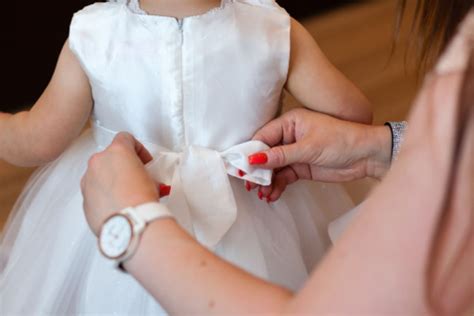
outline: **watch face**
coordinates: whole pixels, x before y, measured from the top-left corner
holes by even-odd
[[[101,231],[100,235],[99,240],[100,249],[105,256],[109,258],[114,259],[118,258],[125,254],[131,242],[132,236],[133,234],[132,225],[128,219],[128,218],[123,215],[114,215],[107,220],[104,224]]]

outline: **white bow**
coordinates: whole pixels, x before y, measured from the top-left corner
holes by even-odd
[[[150,151],[154,158],[146,167],[153,179],[158,182],[170,184],[172,188],[167,204],[180,225],[198,240],[201,244],[213,250],[237,219],[237,206],[228,176],[229,175],[262,185],[271,185],[272,171],[253,167],[248,162],[248,156],[254,153],[266,150],[270,147],[259,141],[250,141],[232,147],[222,152],[196,146],[189,146],[182,152],[173,152],[149,142],[143,142],[144,146]],[[105,147],[110,144],[117,132],[109,130],[95,123],[94,128],[95,139],[100,146]],[[240,174],[239,170],[243,170],[245,174]]]
[[[147,165],[147,169],[155,180],[170,184],[172,188],[168,204],[180,224],[184,228],[206,247],[213,249],[219,242],[236,220],[237,214],[237,207],[228,175],[244,179],[262,185],[269,185],[271,181],[272,171],[254,168],[248,164],[248,155],[257,152],[268,149],[266,145],[258,141],[252,141],[232,147],[223,152],[195,146],[189,146],[181,153],[165,151],[160,151],[154,156],[154,160]],[[245,175],[239,175],[239,169],[245,172]]]

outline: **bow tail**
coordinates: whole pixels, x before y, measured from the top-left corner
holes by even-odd
[[[197,240],[210,249],[214,249],[235,222],[237,215],[237,207],[231,186],[224,163],[219,153],[214,151],[196,148],[190,148],[187,152],[180,167],[182,187],[189,206],[193,225],[193,229]]]
[[[183,188],[181,180],[181,176],[179,168],[178,168],[175,173],[172,180],[171,185],[172,188],[168,203],[167,203],[169,208],[172,212],[176,219],[179,225],[187,231],[190,235],[194,236],[196,235],[194,230],[193,219],[187,199],[186,194]]]

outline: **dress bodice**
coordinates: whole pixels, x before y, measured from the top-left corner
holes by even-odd
[[[71,25],[69,39],[70,47],[81,63],[90,81],[94,102],[93,118],[97,124],[114,131],[128,131],[140,139],[174,150],[180,150],[189,145],[194,145],[221,150],[249,140],[257,130],[276,115],[279,109],[281,93],[287,76],[289,57],[289,43],[290,19],[287,13],[272,1],[247,0],[243,1],[223,0],[221,6],[202,15],[187,17],[180,20],[170,17],[144,14],[125,3],[97,3],[87,7],[75,14]]]

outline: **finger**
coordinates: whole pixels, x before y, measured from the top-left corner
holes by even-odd
[[[282,142],[284,129],[283,126],[287,118],[286,114],[280,117],[273,120],[268,123],[258,131],[256,133],[253,138],[253,140],[258,140],[263,142],[269,146],[274,146],[279,144]]]
[[[304,151],[304,147],[303,143],[292,143],[294,144],[285,145],[274,147],[266,151],[260,152],[249,156],[248,159],[250,165],[257,166],[261,168],[270,169],[280,168],[296,163],[310,163],[305,161],[304,160],[302,154]]]
[[[260,200],[263,200],[264,196],[264,195],[261,189],[262,189],[261,186],[258,186],[257,191],[257,195]]]
[[[153,158],[151,154],[149,152],[144,146],[144,145],[137,140],[130,134],[125,132],[121,132],[115,137],[113,143],[111,144],[119,144],[124,146],[128,149],[135,152],[136,154],[144,164],[145,164],[149,162],[154,159]]]
[[[251,183],[249,181],[245,181],[245,187],[248,192],[252,191],[251,190]]]
[[[249,181],[251,190],[253,190],[259,187],[259,185],[255,183],[251,182],[250,183]]]
[[[273,189],[272,185],[268,185],[270,186],[261,186],[259,189],[258,194],[259,198],[264,199],[268,202],[271,202],[271,200],[269,200],[269,196],[271,195]]]
[[[273,183],[273,189],[271,194],[269,197],[272,202],[277,200],[280,198],[282,194],[285,190],[287,186],[295,182],[299,179],[294,169],[290,167],[286,167],[280,171],[275,174],[275,177]]]
[[[144,145],[134,138],[135,142],[134,144],[135,148],[135,151],[142,162],[144,164],[146,164],[153,160],[153,158],[149,151],[146,149]]]
[[[244,180],[244,185],[247,191],[249,192],[257,188],[258,188],[259,185],[257,184],[246,180],[245,182]]]

